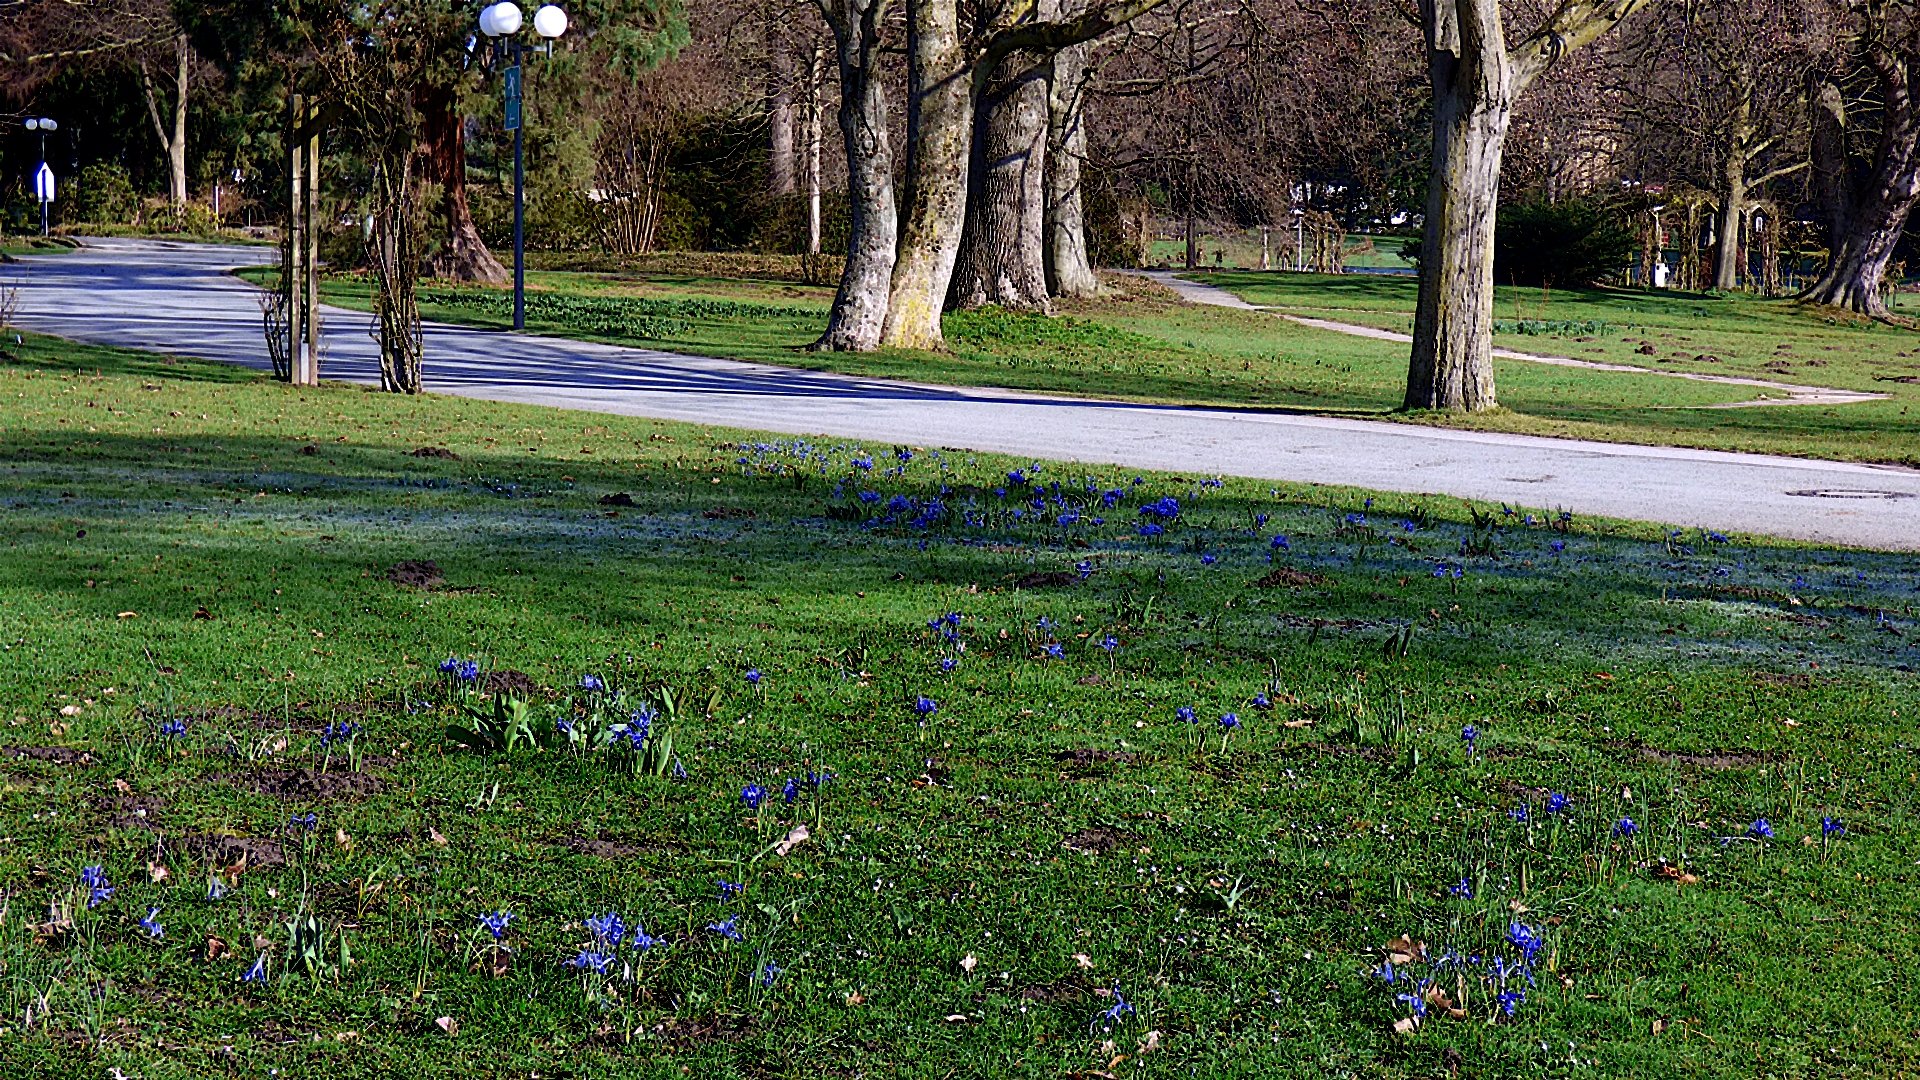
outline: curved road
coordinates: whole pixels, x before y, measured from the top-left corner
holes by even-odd
[[[1434,493],[1548,509],[1884,549],[1920,551],[1920,471],[1752,455],[1469,432],[1279,412],[1194,409],[1056,398],[1006,391],[925,386],[540,337],[429,324],[426,334],[425,382],[438,393],[805,435],[818,435],[1195,473],[1346,485],[1409,493]],[[80,251],[27,259],[0,272],[20,284],[19,326],[72,339],[266,367],[255,290],[225,271],[267,260],[268,250],[146,241],[101,240]],[[326,309],[322,372],[328,379],[377,383],[376,353],[366,314]]]

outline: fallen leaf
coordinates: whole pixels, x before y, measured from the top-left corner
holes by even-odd
[[[945,1021],[951,1023],[965,1023],[969,1022],[969,1018],[963,1014],[950,1014],[944,1017]]]
[[[1427,948],[1425,942],[1415,942],[1407,935],[1403,934],[1386,944],[1387,959],[1395,965],[1404,965],[1425,959]]]
[[[121,794],[131,794],[131,786],[123,779],[116,778],[112,783],[116,791]]]
[[[845,999],[847,1006],[851,1007],[860,1005],[865,1003],[866,999],[864,995],[857,991],[854,991],[847,994]]]
[[[968,974],[971,974],[975,969],[978,963],[978,959],[969,953],[959,962],[959,966]]]
[[[225,955],[231,955],[231,949],[224,940],[216,936],[208,935],[205,942],[205,956],[208,961],[216,960]]]
[[[782,857],[787,856],[792,850],[810,839],[810,832],[807,826],[803,824],[796,826],[787,833],[785,838],[775,846],[775,854]]]
[[[1156,1050],[1160,1047],[1162,1035],[1158,1030],[1152,1030],[1142,1039],[1137,1048],[1136,1056],[1143,1055]]]
[[[1282,725],[1286,728],[1295,729],[1309,727],[1313,725],[1313,720],[1304,718],[1287,721]]]
[[[336,827],[335,839],[336,845],[342,849],[351,852],[353,845],[353,840],[342,828]]]
[[[1092,970],[1094,965],[1090,957],[1084,953],[1077,953],[1072,956],[1081,970]]]
[[[116,618],[121,619],[130,619],[138,617],[138,613],[133,611],[125,611],[117,613]]]
[[[1396,1021],[1393,1026],[1394,1032],[1404,1035],[1409,1035],[1418,1027],[1418,1019],[1414,1017],[1407,1017]]]
[[[63,717],[71,717],[79,715],[83,709],[78,705],[70,704],[62,707],[59,711],[59,715]]]
[[[1655,1018],[1651,1023],[1651,1034],[1658,1036],[1667,1028],[1667,1021],[1660,1018]]]
[[[160,883],[166,881],[171,875],[167,867],[156,860],[150,860],[146,866],[152,883]]]
[[[333,1037],[336,1042],[344,1043],[351,1042],[358,1042],[361,1038],[361,1034],[356,1030],[348,1030],[335,1033]]]
[[[430,841],[439,846],[445,846],[449,843],[447,837],[440,833],[436,828],[430,827],[429,832]]]
[[[459,1029],[459,1022],[450,1016],[443,1016],[436,1019],[435,1023],[439,1027],[450,1037],[456,1035]]]

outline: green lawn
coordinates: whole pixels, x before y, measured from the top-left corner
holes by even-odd
[[[1916,1072],[1912,731],[1920,634],[1913,560],[1720,538],[1518,508],[1003,460],[922,449],[798,442],[674,424],[346,388],[288,389],[247,371],[29,339],[0,360],[0,736],[1,1073],[19,1075],[1046,1076],[1820,1076]],[[444,658],[474,659],[490,684],[524,700],[541,745],[489,750],[445,734],[474,696],[438,670]],[[684,776],[629,775],[625,756],[558,746],[555,723],[619,719],[671,690],[648,746]],[[619,947],[601,977],[568,965],[597,946],[585,920],[613,911],[659,940],[649,952]],[[509,912],[501,951],[478,920]],[[782,854],[769,849],[801,823],[811,838]],[[88,908],[90,866],[114,890]]]

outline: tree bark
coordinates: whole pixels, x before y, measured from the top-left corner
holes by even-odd
[[[771,2],[766,13],[766,45],[768,52],[767,86],[766,91],[769,128],[769,155],[768,186],[770,194],[777,197],[791,196],[797,189],[795,142],[796,112],[793,91],[793,55],[787,37],[787,27]]]
[[[419,180],[437,186],[438,214],[444,224],[440,248],[426,260],[426,273],[436,278],[500,286],[510,282],[510,273],[488,249],[473,219],[466,189],[465,119],[457,111],[456,95],[451,87],[436,86],[418,90],[415,101],[422,118]]]
[[[1507,46],[1498,0],[1419,0],[1434,100],[1431,174],[1423,234],[1419,292],[1404,408],[1483,411],[1497,406],[1492,358],[1493,242],[1501,161],[1514,103],[1530,83],[1564,55],[1591,42],[1654,0],[1563,0],[1544,24],[1510,50]]]
[[[1090,265],[1087,246],[1081,171],[1088,150],[1083,108],[1089,79],[1089,44],[1083,43],[1060,50],[1054,57],[1049,93],[1049,123],[1046,180],[1046,274],[1049,291],[1053,296],[1085,298],[1098,294],[1100,284]]]
[[[191,49],[188,36],[181,32],[173,41],[175,57],[174,93],[170,127],[162,118],[157,92],[144,59],[139,61],[142,88],[149,115],[169,167],[169,201],[176,215],[184,209],[187,199],[187,125],[189,105]]]
[[[909,76],[908,152],[905,214],[882,339],[888,347],[935,350],[945,347],[940,316],[958,256],[968,195],[969,158],[973,135],[972,64],[959,36],[957,0],[908,0]]]
[[[1888,262],[1920,193],[1920,125],[1916,124],[1914,93],[1907,58],[1878,45],[1869,50],[1869,63],[1875,72],[1881,95],[1881,131],[1871,173],[1850,181],[1844,155],[1844,137],[1836,137],[1835,124],[1844,130],[1846,108],[1831,81],[1815,99],[1814,142],[1816,153],[1830,155],[1816,164],[1816,181],[1836,186],[1840,210],[1833,212],[1828,265],[1804,298],[1812,302],[1842,307],[1882,319],[1890,315],[1880,291]]]
[[[1736,101],[1728,126],[1727,141],[1722,162],[1719,232],[1717,239],[1715,272],[1713,286],[1718,291],[1731,291],[1738,288],[1742,266],[1742,235],[1746,215],[1747,177],[1753,128],[1752,121],[1751,80],[1742,69],[1730,80]]]
[[[974,150],[970,157],[968,184],[970,189],[958,260],[949,293],[949,304],[957,309],[994,305],[1019,310],[1050,312],[1044,264],[1045,157],[1047,144],[1048,112],[1044,58],[1024,51],[1008,55],[991,72],[974,117]]]
[[[812,348],[833,351],[870,351],[878,346],[887,308],[898,230],[893,180],[893,167],[879,45],[887,0],[820,0],[823,13],[835,35],[842,96],[839,118],[846,144],[849,171],[850,233],[846,264],[825,332]]]

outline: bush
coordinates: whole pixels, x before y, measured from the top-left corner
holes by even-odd
[[[68,219],[76,223],[98,225],[130,225],[136,223],[139,214],[140,202],[126,170],[120,165],[109,163],[96,163],[82,168],[70,185]]]
[[[1631,261],[1638,243],[1629,225],[1614,208],[1602,204],[1580,201],[1553,203],[1533,201],[1500,208],[1494,240],[1496,280],[1507,284],[1568,287],[1590,285],[1620,270]]]

